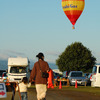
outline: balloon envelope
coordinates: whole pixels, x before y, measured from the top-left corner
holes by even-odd
[[[77,20],[80,16],[83,11],[85,3],[85,0],[62,0],[62,7],[65,14],[68,18],[72,24],[72,25],[76,25],[75,24]]]

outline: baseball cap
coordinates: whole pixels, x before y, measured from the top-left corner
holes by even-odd
[[[41,51],[39,54],[38,52],[38,55],[35,56],[39,58],[44,57],[44,55]]]

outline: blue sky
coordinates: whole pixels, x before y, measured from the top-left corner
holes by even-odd
[[[0,59],[6,59],[9,57],[13,57],[18,56],[27,57],[32,60],[36,61],[37,60],[35,56],[40,52],[43,52],[45,56],[46,61],[55,63],[55,61],[58,57],[65,49],[67,46],[75,42],[81,42],[81,43],[92,51],[93,56],[95,56],[97,60],[97,62],[100,62],[100,45],[99,47],[100,39],[100,0],[89,0],[85,0],[85,7],[83,12],[79,19],[77,21],[75,26],[75,30],[72,30],[72,26],[70,22],[63,12],[61,4],[61,0],[10,0],[0,0]]]

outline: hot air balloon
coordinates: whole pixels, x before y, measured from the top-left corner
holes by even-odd
[[[62,0],[62,7],[65,14],[68,18],[72,24],[73,25],[72,28],[75,29],[75,27],[74,26],[76,22],[82,13],[84,8],[85,2],[85,0]]]

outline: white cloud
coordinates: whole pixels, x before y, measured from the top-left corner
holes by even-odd
[[[2,60],[6,60],[10,57],[14,57],[19,56],[24,57],[27,56],[23,53],[21,52],[18,52],[10,50],[0,50],[0,59]]]
[[[11,51],[13,50],[7,50],[8,55],[13,56],[25,56],[25,54],[21,52]]]
[[[53,56],[59,56],[61,53],[57,51],[49,51],[51,52],[46,52],[46,55]]]
[[[45,55],[45,59],[47,62],[54,63],[56,62],[56,60],[60,54],[60,52],[56,51],[48,51],[50,52],[46,52]]]
[[[55,63],[56,61],[56,60],[60,54],[59,52],[55,51],[45,51],[47,52],[43,52],[45,57],[45,61],[49,62],[50,63]],[[37,60],[38,59],[34,56],[36,55],[32,56],[35,57],[30,60],[33,60],[35,63]]]

